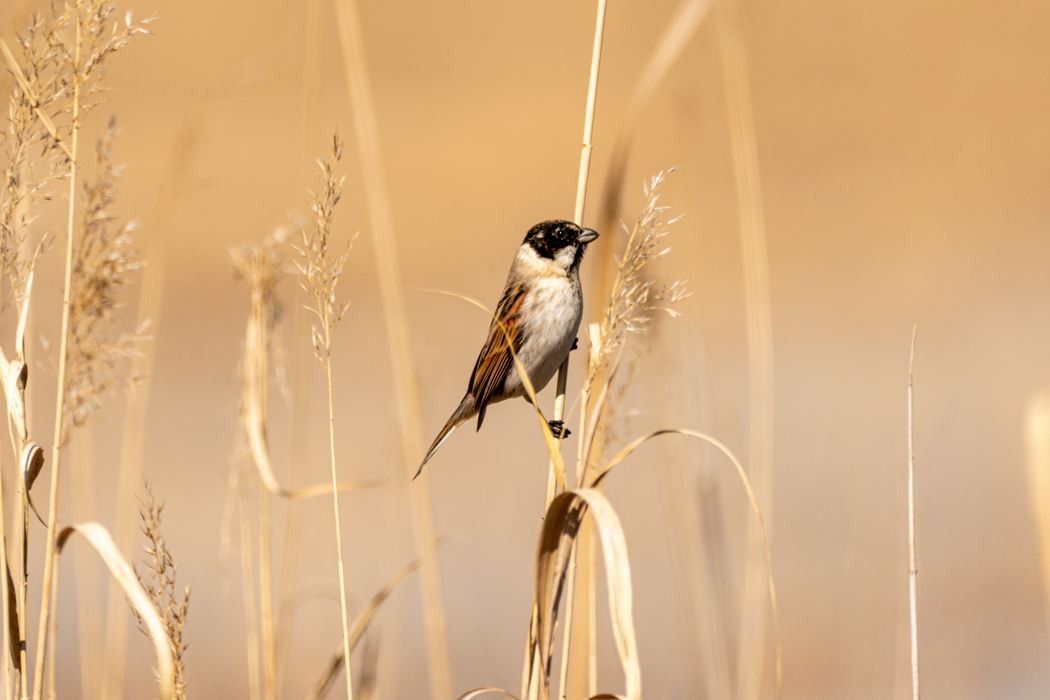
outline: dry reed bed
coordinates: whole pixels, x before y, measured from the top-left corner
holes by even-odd
[[[82,0],[35,18],[18,41],[19,56],[0,43],[6,64],[16,78],[4,147],[7,161],[0,210],[0,280],[6,283],[2,309],[12,307],[18,319],[12,360],[0,356],[13,453],[22,456],[13,516],[15,551],[11,557],[0,511],[0,562],[13,570],[0,578],[3,609],[5,698],[53,695],[55,596],[59,551],[78,532],[101,556],[154,644],[161,697],[185,697],[184,634],[189,595],[177,593],[174,561],[160,534],[161,510],[149,488],[140,515],[149,544],[145,576],[137,576],[107,531],[95,522],[60,527],[57,518],[60,457],[71,436],[99,406],[105,393],[133,384],[144,370],[138,351],[147,325],[141,307],[138,328],[120,333],[116,329],[119,292],[139,265],[129,243],[133,225],[115,226],[109,213],[119,169],[112,164],[115,121],[97,144],[95,180],[88,182],[79,167],[79,133],[84,114],[100,102],[105,64],[149,22],[116,17],[114,5],[96,0]],[[308,697],[323,697],[343,668],[349,699],[355,695],[350,656],[381,603],[404,577],[421,566],[432,696],[448,700],[452,692],[439,573],[428,483],[424,475],[409,491],[418,559],[404,568],[351,620],[346,594],[338,492],[373,485],[338,481],[332,394],[332,331],[346,310],[334,293],[349,249],[333,255],[330,239],[342,181],[333,171],[342,151],[336,138],[331,160],[320,160],[323,187],[312,199],[312,226],[295,228],[290,237],[302,239],[288,256],[288,235],[279,233],[233,254],[234,266],[247,282],[251,298],[242,362],[241,420],[234,454],[225,543],[241,557],[247,621],[249,681],[251,698],[279,697],[282,656],[276,630],[293,614],[284,610],[295,586],[295,543],[282,556],[281,591],[273,593],[270,498],[292,500],[332,494],[343,629],[341,644]],[[641,674],[633,619],[630,568],[623,531],[613,507],[599,489],[611,470],[654,436],[677,433],[707,441],[727,455],[744,485],[764,542],[766,576],[776,632],[776,609],[769,547],[758,501],[740,462],[718,441],[694,430],[668,429],[641,436],[609,458],[625,380],[618,378],[629,334],[647,332],[653,312],[668,311],[687,294],[683,284],[656,287],[646,276],[646,266],[669,252],[662,241],[670,226],[657,202],[662,173],[646,185],[646,204],[613,266],[613,234],[607,227],[599,298],[608,298],[600,321],[586,329],[587,369],[579,390],[580,434],[571,486],[559,444],[536,409],[550,459],[549,497],[536,560],[535,593],[523,673],[522,698],[549,698],[558,629],[562,630],[559,697],[596,696],[594,544],[599,541],[605,562],[613,633],[625,677],[627,698],[641,698]],[[267,400],[279,307],[275,291],[293,256],[315,321],[310,338],[328,387],[331,483],[301,489],[281,486],[266,442]],[[45,462],[24,413],[29,380],[25,343],[35,260],[48,249],[49,238],[33,227],[36,207],[52,205],[52,192],[68,180],[66,266],[46,539],[34,657],[27,656],[28,519],[35,508],[29,493]],[[352,0],[334,0],[361,155],[389,342],[392,349],[403,463],[414,464],[422,450],[418,392],[410,351],[395,242],[357,11]],[[682,4],[642,81],[632,111],[634,119],[703,17],[708,3],[696,0]],[[583,221],[606,0],[599,0],[575,219]],[[110,605],[103,686],[108,697],[119,697],[123,655],[119,616]],[[121,493],[126,494],[142,446],[132,434],[122,459]],[[559,374],[555,419],[564,415],[568,363]],[[608,200],[614,216],[624,166]],[[128,414],[140,429],[145,398]],[[81,214],[75,206],[78,185],[85,182]],[[118,517],[118,540],[125,549],[126,527]],[[374,677],[373,656],[361,676]],[[160,309],[158,297],[144,309]],[[577,595],[583,609],[573,614]]]

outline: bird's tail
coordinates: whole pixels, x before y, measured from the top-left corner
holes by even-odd
[[[425,465],[443,443],[456,428],[476,414],[474,397],[468,393],[464,398],[459,406],[441,430],[432,444],[412,480],[418,477]]]

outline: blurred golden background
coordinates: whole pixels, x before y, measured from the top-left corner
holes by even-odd
[[[769,255],[775,394],[773,561],[780,606],[785,698],[907,697],[906,390],[911,324],[919,326],[915,370],[916,501],[919,557],[919,631],[923,691],[929,698],[1037,698],[1050,692],[1050,652],[1038,547],[1026,493],[1023,431],[1026,402],[1050,383],[1050,5],[1033,2],[741,2]],[[360,231],[339,290],[352,305],[335,338],[336,451],[343,479],[383,479],[400,456],[392,373],[377,286],[370,228],[333,8],[319,4],[317,109],[309,111],[307,3],[136,0],[125,8],[159,20],[110,65],[108,102],[92,114],[84,133],[94,138],[114,113],[122,128],[115,159],[127,165],[114,210],[143,224],[136,235],[148,253],[161,231],[168,252],[142,465],[166,507],[166,538],[193,593],[187,630],[189,694],[196,698],[248,697],[244,616],[237,559],[220,556],[220,532],[238,412],[237,366],[248,308],[247,292],[231,271],[228,248],[255,241],[306,212],[306,188],[319,185],[313,160],[327,151],[334,129],[347,139],[345,198],[335,218],[338,241]],[[594,3],[360,2],[360,8],[428,440],[459,401],[488,321],[480,310],[424,289],[450,289],[495,305],[514,251],[532,223],[572,216],[594,17]],[[639,119],[620,216],[630,224],[641,205],[642,179],[676,165],[660,201],[680,215],[661,274],[690,281],[681,319],[661,321],[639,362],[642,377],[628,395],[632,434],[668,424],[709,431],[748,462],[748,361],[740,230],[721,60],[710,17],[703,22]],[[459,430],[427,466],[433,488],[454,690],[486,685],[518,688],[546,479],[546,452],[524,401],[491,410],[483,431]],[[643,448],[606,485],[628,537],[646,698],[709,697],[710,687],[685,615],[668,498],[672,490],[742,508],[740,484],[708,449],[670,443]],[[587,225],[597,225],[601,188],[632,90],[677,4],[669,0],[614,2],[609,7],[598,96]],[[311,687],[341,636],[330,504],[321,498],[306,505],[298,586],[305,593],[292,634],[285,689],[293,697]],[[388,487],[341,497],[349,595],[361,604],[413,555],[409,520],[390,517]],[[417,578],[399,586],[378,618],[381,695],[424,698],[429,690]],[[92,428],[94,518],[111,525],[125,400],[112,398]],[[58,696],[81,697],[80,638],[78,598],[72,575],[63,574],[59,603]],[[307,484],[328,478],[323,378],[313,365]],[[61,306],[60,250],[42,261],[36,334],[55,339]],[[129,647],[128,697],[155,692],[150,646],[133,630]],[[269,429],[275,462],[283,477],[290,456],[290,407],[274,388]],[[616,655],[602,612],[599,688],[621,687]],[[0,5],[0,28],[8,42],[36,4],[10,0]],[[286,312],[280,341],[292,358],[295,287],[291,278],[280,288]],[[93,560],[98,607],[105,603],[105,572]],[[664,466],[673,451],[686,468],[680,480]],[[60,520],[72,521],[70,500],[62,498]]]

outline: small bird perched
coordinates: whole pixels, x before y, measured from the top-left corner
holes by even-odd
[[[477,415],[477,430],[481,428],[488,405],[511,398],[528,396],[513,360],[508,339],[537,393],[547,385],[574,346],[583,308],[579,269],[587,244],[598,238],[598,233],[565,220],[552,220],[539,223],[529,230],[514,259],[486,341],[477,359],[463,400],[433,442],[417,472],[416,477],[439,447],[458,426]],[[556,436],[569,435],[560,421],[547,421]]]

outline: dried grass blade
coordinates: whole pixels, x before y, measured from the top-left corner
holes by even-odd
[[[456,700],[471,700],[487,693],[499,693],[515,700],[518,700],[517,697],[507,691],[500,688],[492,687],[479,687],[467,691],[458,697]]]
[[[782,670],[782,660],[779,633],[779,621],[775,587],[772,569],[771,549],[766,530],[763,513],[742,464],[728,447],[716,439],[704,433],[687,429],[661,429],[640,437],[635,440],[617,454],[597,477],[594,483],[595,487],[609,474],[612,468],[623,461],[644,443],[653,438],[663,435],[682,435],[698,438],[714,446],[729,458],[735,468],[749,499],[752,509],[756,516],[764,545],[767,570],[768,593],[772,612],[775,652],[776,697],[780,697]]]
[[[352,651],[363,636],[372,619],[382,604],[393,591],[399,583],[423,564],[427,558],[433,554],[441,544],[440,540],[432,545],[424,555],[410,563],[393,576],[384,588],[372,598],[362,611],[356,616],[349,631],[349,647]],[[320,700],[330,689],[340,669],[344,664],[344,651],[342,642],[340,642],[338,649],[330,660],[323,673],[309,695],[306,696],[306,700]]]
[[[162,700],[170,700],[173,692],[173,676],[174,668],[171,649],[164,625],[152,603],[143,589],[131,567],[118,551],[107,530],[100,524],[93,522],[87,522],[64,528],[58,538],[59,552],[73,532],[79,533],[86,538],[102,559],[115,579],[121,586],[130,603],[141,618],[148,631],[155,648],[159,688]]]

